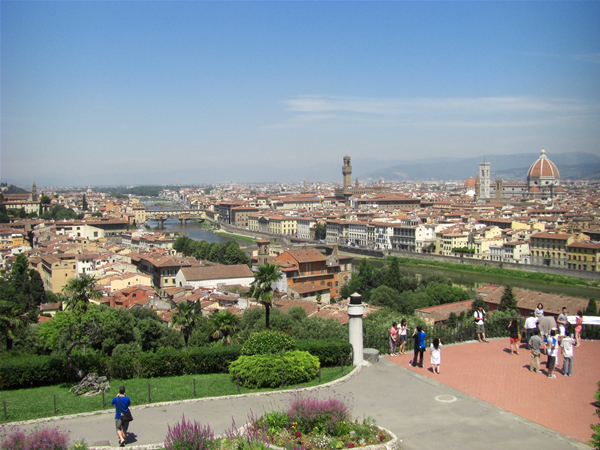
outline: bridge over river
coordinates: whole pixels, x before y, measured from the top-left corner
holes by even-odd
[[[186,223],[189,220],[197,220],[202,223],[206,218],[204,210],[192,209],[179,209],[175,210],[169,209],[164,210],[147,210],[145,214],[145,221],[154,220],[158,222],[158,227],[163,228],[164,221],[169,220],[180,220],[182,224]]]

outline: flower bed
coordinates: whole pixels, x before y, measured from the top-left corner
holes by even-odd
[[[251,413],[248,425],[236,430],[235,425],[222,438],[215,438],[208,426],[202,426],[195,422],[186,422],[184,417],[182,422],[169,429],[165,444],[165,450],[216,450],[241,449],[258,450],[268,448],[304,449],[345,449],[350,448],[393,449],[397,447],[397,439],[391,432],[377,426],[373,420],[368,418],[362,420],[352,419],[348,402],[335,397],[324,400],[293,394],[288,411],[275,411],[267,413],[256,420]]]

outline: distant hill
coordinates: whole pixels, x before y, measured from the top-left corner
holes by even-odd
[[[499,178],[512,181],[524,181],[530,166],[538,159],[540,153],[528,153],[526,154],[500,155],[488,155],[470,158],[436,158],[414,161],[372,161],[368,164],[374,169],[368,168],[363,173],[355,175],[361,180],[377,180],[381,178],[392,181],[465,180],[470,177],[476,177],[480,161],[486,160],[490,162],[492,180]],[[553,154],[548,157],[558,168],[562,179],[600,179],[600,156],[591,153],[575,152],[573,153]],[[352,166],[356,167],[363,167],[363,161],[357,161]]]

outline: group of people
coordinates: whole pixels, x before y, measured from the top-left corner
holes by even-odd
[[[581,346],[581,334],[583,323],[583,316],[581,311],[578,310],[574,329],[574,333],[569,334],[569,326],[567,308],[563,307],[561,313],[556,320],[558,327],[554,327],[548,332],[543,332],[539,324],[544,314],[543,304],[540,303],[534,312],[526,320],[524,325],[527,333],[526,348],[531,351],[530,370],[540,374],[540,356],[544,351],[548,357],[547,364],[548,378],[556,378],[554,372],[559,359],[559,355],[563,355],[562,374],[565,376],[571,376],[573,364],[573,348]],[[513,330],[510,324],[509,329],[511,332],[511,346],[513,342],[512,338]]]
[[[408,331],[406,319],[402,319],[399,326],[396,322],[393,322],[390,332],[390,347],[391,349],[390,356],[396,356],[400,354],[406,354],[405,349]],[[418,367],[423,368],[423,360],[425,349],[425,339],[427,335],[423,330],[422,326],[417,326],[412,335],[414,342],[414,355],[413,360],[408,364],[412,367]],[[432,369],[434,373],[440,374],[441,352],[442,342],[438,337],[434,338],[430,347],[431,353],[431,359]]]

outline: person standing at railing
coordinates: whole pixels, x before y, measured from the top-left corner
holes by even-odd
[[[390,331],[389,342],[390,340],[390,356],[397,356],[396,350],[397,352],[398,338],[398,332],[397,323],[393,321],[392,327]]]
[[[486,313],[483,309],[483,305],[479,305],[478,310],[474,312],[474,316],[476,325],[476,334],[477,332],[479,343],[484,342],[489,343],[486,339],[485,330],[485,320],[487,322]]]
[[[430,348],[431,352],[431,359],[432,369],[434,373],[440,374],[441,356],[441,348],[443,345],[442,341],[438,337],[434,338]]]
[[[406,319],[403,318],[400,323],[399,331],[400,343],[399,353],[401,354],[405,354],[405,349],[407,338],[407,331],[408,331]]]
[[[530,312],[530,316],[525,320],[524,328],[525,328],[527,334],[526,341],[527,345],[526,346],[527,350],[530,350],[531,348],[529,343],[531,339],[534,335],[534,332],[537,328],[538,319],[535,317],[533,312]]]
[[[558,316],[557,321],[559,329],[559,332],[560,336],[567,336],[568,326],[568,319],[567,308],[563,306],[561,314]]]
[[[425,349],[425,340],[426,334],[423,330],[421,325],[418,325],[412,336],[414,340],[414,357],[412,363],[408,363],[412,367],[418,367],[423,368],[423,357]],[[417,363],[418,358],[419,362]]]
[[[577,310],[577,315],[575,328],[576,342],[576,347],[580,347],[581,343],[581,334],[583,322],[583,317],[582,312],[580,309],[578,312]]]

